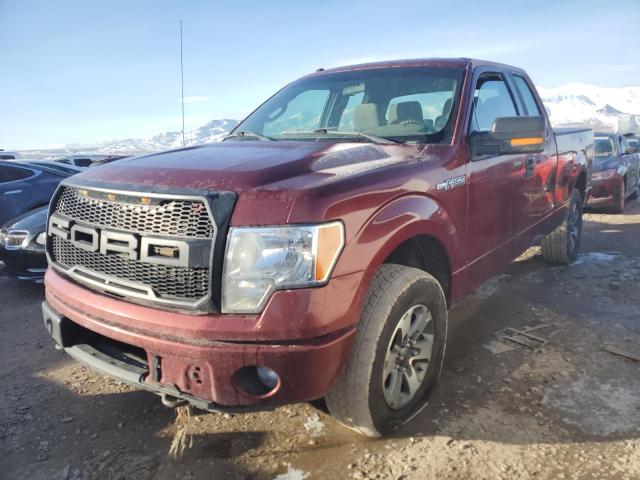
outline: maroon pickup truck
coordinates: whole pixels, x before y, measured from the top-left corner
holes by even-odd
[[[48,223],[45,325],[59,348],[96,369],[161,396],[168,407],[187,402],[201,409],[240,411],[323,398],[337,421],[368,436],[382,435],[409,419],[424,406],[440,372],[446,345],[448,307],[487,280],[533,244],[541,243],[545,259],[566,265],[576,257],[582,230],[582,206],[589,193],[593,135],[590,129],[553,132],[534,87],[523,69],[471,59],[428,59],[368,64],[318,71],[287,85],[246,118],[223,142],[122,160],[75,176],[62,183],[51,202]]]

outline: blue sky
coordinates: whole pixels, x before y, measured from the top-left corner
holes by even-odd
[[[40,148],[129,137],[143,137],[180,128],[179,18],[184,20],[184,50],[186,113],[186,129],[195,128],[214,118],[241,118],[286,83],[317,68],[382,59],[439,56],[472,56],[514,64],[525,68],[539,86],[551,87],[572,81],[608,86],[640,85],[640,0],[594,1],[423,1],[331,1],[150,1],[58,1],[0,0],[0,149]]]

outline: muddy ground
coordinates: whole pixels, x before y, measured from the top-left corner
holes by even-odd
[[[640,364],[603,350],[608,345],[640,357],[640,204],[632,202],[625,215],[589,214],[586,219],[582,253],[576,265],[566,268],[545,265],[534,248],[451,312],[449,348],[441,380],[427,408],[412,422],[387,439],[368,440],[340,427],[317,405],[292,405],[264,413],[229,415],[195,412],[189,430],[193,444],[178,461],[167,455],[176,430],[174,411],[163,408],[155,395],[137,391],[88,370],[53,348],[40,319],[43,288],[0,278],[0,479],[219,479],[223,478],[290,479],[378,478],[401,479],[456,478],[481,479],[640,479]],[[540,327],[532,332],[549,342],[540,351],[497,342],[493,333],[507,327]]]

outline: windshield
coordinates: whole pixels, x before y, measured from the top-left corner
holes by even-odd
[[[615,155],[615,149],[614,142],[612,137],[595,137],[595,155],[598,157],[609,157]]]
[[[447,143],[451,141],[453,114],[463,76],[463,69],[439,67],[391,67],[350,71],[317,75],[297,81],[287,86],[262,105],[236,128],[234,132],[245,132],[244,136],[237,135],[237,139],[253,139],[251,133],[273,140],[322,140],[375,141],[375,137],[397,142],[410,143]]]

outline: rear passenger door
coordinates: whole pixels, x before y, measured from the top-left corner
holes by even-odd
[[[474,157],[472,152],[471,160],[467,165],[467,180],[468,200],[467,223],[468,261],[473,264],[468,270],[471,283],[477,285],[493,274],[501,270],[505,263],[511,261],[511,255],[508,243],[513,233],[512,219],[513,199],[519,186],[524,156],[520,154],[512,155],[486,155]],[[500,117],[511,117],[519,115],[515,97],[503,72],[481,71],[474,74],[473,98],[467,135],[490,131],[494,120]]]
[[[557,171],[557,151],[551,127],[547,125],[545,136],[544,152],[540,153],[524,155],[524,160],[520,168],[520,177],[513,205],[514,235],[520,234],[533,227],[547,215],[554,210],[554,195]],[[522,75],[515,72],[509,75],[516,93],[516,99],[520,104],[521,116],[545,116],[543,107],[528,79]],[[531,234],[536,234],[532,230]]]

